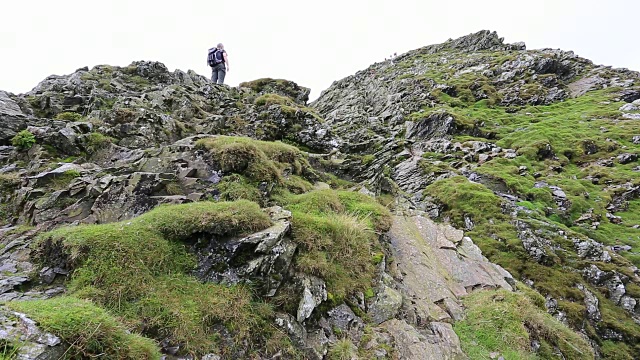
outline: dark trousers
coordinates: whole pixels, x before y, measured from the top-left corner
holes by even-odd
[[[224,62],[212,67],[212,75],[211,80],[215,83],[219,84],[223,84],[224,82],[225,77],[226,73],[226,68]]]

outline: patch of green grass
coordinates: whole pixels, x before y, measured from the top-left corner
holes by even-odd
[[[372,281],[375,274],[372,256],[380,252],[377,231],[386,231],[390,227],[391,221],[388,210],[366,195],[347,191],[321,190],[299,195],[291,195],[284,200],[284,205],[293,213],[292,237],[302,250],[296,259],[296,266],[299,270],[319,276],[327,282],[327,290],[339,299],[356,290],[364,291],[372,286]]]
[[[231,175],[223,177],[222,181],[218,184],[218,189],[220,192],[220,199],[228,201],[233,201],[241,199],[244,199],[260,203],[262,202],[262,196],[256,185],[250,182],[244,177],[242,175],[232,174]]]
[[[264,303],[254,300],[251,290],[243,286],[227,286],[201,282],[189,275],[195,264],[196,258],[187,252],[183,242],[196,238],[201,234],[216,238],[241,234],[264,229],[270,225],[269,217],[262,212],[257,204],[244,200],[234,202],[202,202],[179,205],[162,205],[139,217],[119,223],[65,227],[41,235],[34,246],[36,257],[44,263],[63,263],[73,270],[68,286],[70,293],[74,296],[91,300],[122,318],[132,329],[159,340],[167,337],[182,345],[183,351],[198,354],[214,351],[224,354],[238,347],[249,349],[249,353],[268,353],[267,347],[291,348],[289,341],[272,325],[272,309]],[[233,338],[233,344],[220,343],[216,326],[224,326]]]
[[[42,329],[60,337],[64,342],[70,346],[63,359],[91,358],[102,356],[106,356],[111,359],[127,360],[150,359],[160,359],[161,355],[158,347],[154,341],[131,332],[113,316],[103,309],[86,300],[82,300],[72,297],[63,296],[47,300],[21,301],[7,302],[6,306],[15,311],[24,313],[37,322]]]
[[[16,172],[8,172],[10,173],[6,173],[0,174],[0,193],[3,192],[10,191],[16,188],[21,182],[20,175]]]
[[[17,341],[13,341],[11,342],[0,338],[0,360],[14,360],[16,359],[21,348],[22,344]]]
[[[172,181],[174,182],[170,182],[165,185],[165,189],[168,195],[180,195],[184,194],[184,192],[182,188],[178,182]]]
[[[279,105],[291,106],[295,106],[295,102],[291,98],[276,94],[271,93],[262,95],[255,99],[255,104],[261,106],[267,106],[276,104]]]
[[[114,139],[110,137],[97,132],[91,132],[86,138],[86,149],[89,154],[93,154],[113,143]]]
[[[49,181],[48,187],[54,190],[62,190],[67,188],[73,181],[75,179],[81,176],[80,172],[74,169],[70,169],[61,174],[57,174],[51,177]]]
[[[608,340],[603,342],[600,348],[601,355],[603,359],[618,360],[632,360],[634,359],[632,355],[630,355],[632,352],[628,345],[624,343]]]
[[[149,80],[145,78],[138,75],[132,75],[129,80],[138,87],[145,87],[150,85],[150,84]]]
[[[444,207],[445,211],[449,214],[456,225],[462,227],[465,215],[471,216],[473,220],[477,220],[475,215],[479,218],[505,218],[501,211],[501,199],[490,190],[483,185],[471,182],[462,176],[458,176],[438,181],[429,185],[422,194],[436,198]]]
[[[553,354],[544,352],[558,346],[566,359],[593,359],[594,355],[587,341],[564,325],[536,306],[525,295],[502,290],[497,291],[480,291],[471,294],[462,299],[467,310],[467,317],[463,320],[455,323],[454,328],[460,339],[462,348],[471,359],[488,359],[491,352],[498,352],[507,360],[511,359],[516,360],[525,359],[550,358]],[[536,338],[541,344],[541,352],[537,355],[531,352],[530,342]]]
[[[229,173],[235,173],[243,175],[252,181],[265,181],[283,184],[282,170],[288,168],[294,175],[301,175],[310,168],[307,159],[296,147],[279,142],[259,141],[243,137],[218,136],[220,137],[202,139],[197,142],[196,147],[209,149],[215,161],[219,163],[222,171]]]
[[[64,112],[57,114],[55,117],[56,120],[71,121],[76,122],[85,120],[84,119],[84,118],[81,114],[73,112]]]
[[[301,177],[296,175],[290,175],[285,181],[285,185],[288,191],[294,194],[300,194],[305,193],[313,189],[313,185],[308,181]]]
[[[341,339],[331,346],[327,355],[328,360],[351,360],[355,357],[357,353],[357,349],[355,345],[348,339]]]
[[[371,163],[375,160],[375,155],[371,154],[367,154],[369,155],[364,155],[361,160],[361,162],[363,165],[367,165]]]

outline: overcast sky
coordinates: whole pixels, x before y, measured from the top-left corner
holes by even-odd
[[[171,69],[194,70],[202,75],[211,76],[206,60],[207,49],[222,41],[228,53],[231,68],[226,83],[233,86],[240,82],[264,77],[287,78],[312,89],[312,97],[316,97],[334,81],[354,73],[394,52],[399,53],[485,29],[494,30],[508,42],[524,41],[529,49],[550,47],[570,50],[597,63],[640,70],[640,49],[638,45],[640,0],[519,0],[449,0],[441,1],[419,0],[354,1],[340,0],[303,1],[285,0],[255,1],[231,0],[183,0],[179,1],[113,0],[100,1],[82,0],[4,0],[0,14],[0,89],[16,93],[27,92],[48,75],[72,73],[77,68],[102,64],[125,66],[136,60],[156,60],[164,63]]]

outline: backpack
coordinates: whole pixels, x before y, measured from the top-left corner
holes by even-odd
[[[224,50],[220,50],[216,48],[213,48],[209,50],[208,57],[208,66],[213,67],[225,61],[223,56]]]

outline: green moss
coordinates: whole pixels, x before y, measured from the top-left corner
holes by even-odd
[[[27,130],[22,130],[15,135],[11,140],[12,145],[22,151],[29,150],[36,142],[35,136],[31,132]]]
[[[16,172],[10,172],[8,173],[4,173],[0,174],[0,193],[10,191],[18,187],[21,182],[20,175]]]
[[[362,157],[361,162],[363,165],[367,165],[371,163],[375,160],[375,155],[371,154],[369,154]]]
[[[471,359],[480,359],[489,358],[491,352],[499,352],[506,360],[534,359],[538,358],[531,350],[531,340],[536,339],[542,344],[541,349],[558,347],[566,359],[593,359],[594,355],[588,343],[579,335],[553,318],[543,310],[531,303],[529,299],[521,294],[501,290],[497,291],[481,291],[473,293],[462,299],[467,310],[467,317],[463,320],[455,323],[454,328],[460,339],[462,348]]]
[[[56,120],[71,121],[76,122],[85,120],[84,119],[84,118],[81,114],[73,112],[63,112],[58,114],[57,114],[55,118]]]
[[[292,237],[302,250],[296,260],[296,266],[299,270],[319,276],[327,282],[328,291],[339,299],[356,290],[364,291],[372,286],[372,282],[375,272],[372,257],[381,251],[376,231],[386,231],[390,226],[390,216],[388,210],[371,198],[359,193],[329,190],[322,190],[300,195],[290,196],[285,199],[285,207],[293,212]]]
[[[22,301],[10,302],[5,304],[12,310],[24,313],[37,322],[42,329],[59,337],[70,346],[63,358],[68,359],[89,358],[106,356],[111,359],[131,360],[144,359],[160,359],[161,355],[158,347],[154,341],[129,332],[127,328],[108,312],[89,301],[64,296],[46,300]]]
[[[203,202],[179,205],[164,205],[134,219],[112,224],[65,227],[41,235],[34,246],[37,258],[43,261],[62,261],[73,270],[68,286],[70,293],[77,297],[90,299],[119,316],[133,329],[157,339],[171,338],[175,342],[182,344],[184,351],[202,354],[216,349],[220,352],[229,351],[229,347],[240,346],[251,351],[262,352],[275,341],[284,349],[291,348],[286,339],[272,324],[272,311],[267,305],[254,300],[250,289],[242,286],[228,286],[202,283],[190,275],[196,260],[181,243],[201,234],[217,237],[230,236],[263,229],[270,225],[270,220],[255,203],[241,200],[236,202]],[[220,343],[214,326],[225,326],[234,340],[233,344]]]

